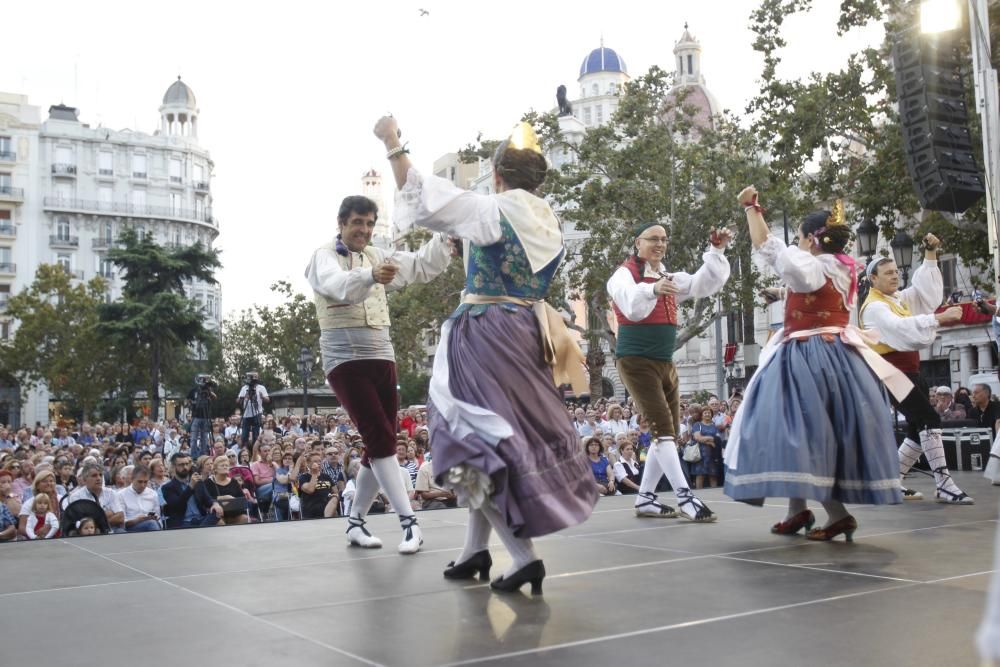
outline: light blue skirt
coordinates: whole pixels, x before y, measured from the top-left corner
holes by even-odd
[[[893,504],[901,502],[899,468],[889,400],[885,388],[858,353],[838,338],[828,341],[819,335],[782,343],[766,365],[758,371],[742,405],[735,468],[730,460],[725,483],[725,493],[734,499],[760,505],[768,497],[800,498],[861,504]]]

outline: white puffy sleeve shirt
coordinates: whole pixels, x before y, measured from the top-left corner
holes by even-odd
[[[943,279],[936,260],[925,260],[912,276],[911,286],[898,292],[892,297],[907,305],[914,314],[908,317],[901,317],[893,313],[887,304],[879,302],[870,303],[864,310],[864,325],[879,330],[881,342],[899,351],[917,351],[932,344],[936,336],[939,324],[933,312],[943,301]]]
[[[847,305],[851,294],[852,276],[849,268],[838,260],[834,255],[828,254],[813,255],[794,245],[787,246],[775,236],[771,235],[753,253],[755,262],[771,267],[780,277],[789,290],[800,293],[811,293],[821,288],[829,277]]]
[[[712,246],[702,255],[703,265],[693,274],[678,272],[670,274],[679,291],[674,297],[678,304],[688,299],[707,297],[719,291],[728,279],[730,274],[730,266],[722,249]],[[636,283],[631,274],[625,267],[619,267],[612,275],[607,284],[607,290],[615,304],[629,320],[636,322],[645,319],[653,310],[658,299],[653,290],[655,283]],[[649,275],[648,266],[643,270]]]
[[[342,304],[358,304],[368,298],[375,282],[370,261],[363,253],[350,252],[351,268],[346,270],[342,268],[335,251],[324,247],[315,251],[305,271],[305,276],[314,290],[334,302]],[[450,248],[444,235],[435,236],[415,252],[398,251],[394,253],[380,248],[372,248],[381,262],[390,257],[400,268],[394,280],[385,287],[387,292],[394,291],[412,283],[427,283],[445,270],[450,262]]]

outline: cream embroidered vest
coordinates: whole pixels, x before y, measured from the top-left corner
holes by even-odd
[[[874,302],[881,302],[886,304],[894,315],[902,318],[912,316],[912,312],[906,304],[894,300],[887,297],[877,289],[871,288],[868,295],[859,312],[859,323],[862,329],[865,327],[863,317],[867,306]],[[877,352],[882,355],[895,352],[895,349],[881,342],[870,346]]]
[[[321,330],[354,327],[384,328],[390,325],[389,313],[385,290],[382,284],[376,283],[372,289],[368,298],[358,304],[338,304],[331,301],[321,294],[314,292],[314,303]],[[351,270],[352,255],[344,256],[336,252],[335,241],[320,247],[333,253],[344,272]],[[373,248],[369,246],[362,251],[368,266],[375,266],[380,260]]]

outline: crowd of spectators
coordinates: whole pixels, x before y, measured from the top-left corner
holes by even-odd
[[[156,424],[145,418],[134,423],[58,424],[13,430],[0,426],[0,541],[31,540],[109,532],[132,532],[343,516],[350,512],[364,442],[345,413],[327,415],[265,417],[258,439],[241,447],[241,420],[239,415],[211,421],[209,452],[193,459],[190,450],[188,425],[173,419]],[[603,399],[584,405],[567,404],[567,413],[590,460],[596,487],[601,495],[633,494],[638,490],[647,451],[653,439],[648,425],[631,403]],[[732,420],[743,398],[737,393],[726,401],[711,395],[703,405],[682,399],[680,428],[676,441],[690,486],[698,489],[724,484],[722,458]],[[413,510],[457,507],[458,499],[450,490],[436,487],[425,411],[418,407],[399,412],[396,458]],[[944,418],[976,419],[995,428],[1000,406],[984,384],[972,389],[932,388],[933,403]],[[370,512],[393,511],[388,499],[380,493]],[[698,457],[682,456],[687,445],[696,445]]]

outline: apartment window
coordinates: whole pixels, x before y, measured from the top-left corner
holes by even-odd
[[[71,270],[72,258],[70,254],[58,254],[56,258],[56,263],[69,273]]]
[[[13,145],[10,137],[6,136],[0,136],[0,159],[10,160],[14,159]]]
[[[98,171],[99,175],[113,175],[113,154],[108,151],[100,151],[98,154]]]
[[[136,212],[145,212],[146,202],[146,189],[136,189],[131,192],[131,203]]]
[[[70,222],[68,218],[64,217],[59,217],[57,220],[57,239],[64,241],[68,241],[70,238]]]
[[[205,220],[205,200],[201,197],[197,197],[195,201],[195,215],[196,219],[201,220]]]
[[[604,119],[603,112],[603,105],[597,105],[595,110],[596,116],[596,124],[601,125]]]
[[[599,95],[599,85],[595,83],[595,84],[592,85],[592,95],[595,96]]]
[[[72,148],[60,146],[56,150],[56,163],[66,165],[72,165],[74,162]]]
[[[182,204],[182,196],[178,193],[170,193],[170,199],[171,213],[175,215],[179,214]]]
[[[0,209],[0,226],[10,226],[12,217],[10,210]]]
[[[194,180],[197,182],[205,182],[205,170],[204,165],[196,164],[194,166]]]
[[[138,225],[136,228],[136,233],[139,241],[144,241],[146,238],[146,233],[147,235],[146,229],[144,225]]]
[[[171,158],[169,161],[169,179],[171,183],[182,183],[182,162],[178,159]]]
[[[8,268],[13,263],[12,248],[3,246],[0,246],[0,268]]]
[[[103,186],[98,189],[100,209],[103,210],[108,211],[112,210],[113,198],[113,187]]]
[[[147,156],[144,154],[136,154],[132,156],[132,174],[134,178],[141,178],[143,179],[147,177]]]
[[[73,189],[71,184],[67,183],[56,183],[55,193],[57,198],[63,201],[68,201],[73,199]]]
[[[617,95],[618,93],[618,84],[616,83],[611,83],[609,86],[609,91],[608,91],[610,95]]]
[[[97,270],[100,276],[107,278],[113,277],[114,265],[112,261],[105,257],[98,257]]]
[[[113,240],[113,223],[109,221],[104,224],[102,236],[104,241],[110,244]]]
[[[12,178],[10,173],[0,172],[0,192],[8,193],[12,187]]]
[[[591,125],[592,119],[591,108],[587,106],[584,110],[584,125]]]
[[[0,307],[6,308],[11,292],[11,284],[0,284]],[[8,321],[4,321],[5,330],[0,329],[0,333],[3,333],[3,338],[9,338],[10,331],[9,327],[11,323]]]
[[[173,236],[173,242],[176,247],[182,245],[182,234],[180,229],[175,229]]]
[[[208,294],[206,300],[206,311],[208,315],[214,317],[216,314],[216,301],[214,295]]]
[[[11,332],[11,323],[8,319],[4,321],[0,322],[0,339],[9,341]],[[7,301],[9,298],[9,292],[5,295],[0,292],[0,304],[6,306]],[[9,290],[9,286],[7,286]]]

